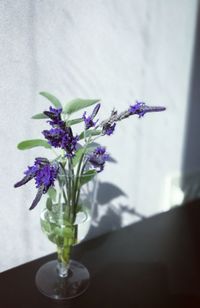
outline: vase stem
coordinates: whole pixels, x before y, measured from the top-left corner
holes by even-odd
[[[67,265],[62,263],[58,261],[57,267],[58,275],[63,278],[66,277],[68,277],[69,271],[69,267],[68,263]]]
[[[67,277],[69,273],[69,265],[71,249],[71,245],[68,246],[60,247],[58,245],[57,250],[58,259],[57,270],[60,277]]]

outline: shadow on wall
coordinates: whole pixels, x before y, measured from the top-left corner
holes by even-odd
[[[200,174],[200,155],[200,140],[199,136],[200,126],[200,119],[199,121],[200,113],[200,50],[200,2],[198,8],[196,29],[194,50],[192,67],[191,74],[190,86],[188,100],[188,106],[187,123],[183,156],[182,171],[183,176],[182,181],[181,187],[184,194],[184,202],[199,198],[200,192],[200,183],[196,173]],[[193,189],[198,185],[198,189]]]
[[[98,185],[96,199],[93,205],[92,214],[92,222],[86,239],[93,238],[103,233],[121,228],[123,225],[123,218],[122,220],[124,214],[134,215],[136,217],[140,219],[144,219],[145,217],[136,211],[135,208],[131,208],[124,202],[124,198],[126,200],[127,196],[124,191],[123,191],[117,186],[111,183],[107,182],[98,182]],[[123,200],[123,202],[118,202],[118,204],[113,203],[117,200]]]

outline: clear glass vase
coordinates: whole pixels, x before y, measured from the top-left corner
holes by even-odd
[[[93,189],[91,194],[91,189],[88,190],[87,184],[81,191],[79,199],[79,203],[76,207],[76,214],[73,219],[72,215],[73,210],[71,206],[63,201],[46,207],[41,214],[41,223],[42,231],[45,233],[49,240],[55,244],[57,248],[57,259],[48,262],[40,267],[36,274],[36,285],[40,292],[46,296],[55,299],[62,300],[74,298],[82,294],[88,288],[90,275],[87,269],[83,264],[71,259],[71,253],[73,246],[80,242],[85,237],[88,232],[90,224],[90,212],[88,209],[88,204],[90,208],[94,200],[94,194],[95,190],[93,185]]]

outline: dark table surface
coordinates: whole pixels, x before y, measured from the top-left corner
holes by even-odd
[[[37,291],[34,280],[35,274],[39,267],[47,261],[55,258],[55,254],[50,255],[7,271],[0,274],[0,308],[33,308],[70,307],[75,308],[84,307],[88,308],[135,307],[189,307],[200,307],[200,202],[194,202],[165,213],[160,214],[119,230],[82,243],[73,249],[73,258],[83,263],[88,269],[91,275],[91,280],[89,288],[83,295],[70,301],[58,302],[46,298]]]

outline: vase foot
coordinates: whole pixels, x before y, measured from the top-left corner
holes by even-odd
[[[47,263],[40,267],[36,274],[36,285],[40,292],[44,295],[50,298],[57,300],[64,300],[74,298],[80,295],[85,292],[89,285],[89,280],[90,276],[88,271],[86,267],[80,263],[74,260],[70,260],[69,267],[69,273],[67,277],[59,277],[57,269],[57,260],[54,260]]]

